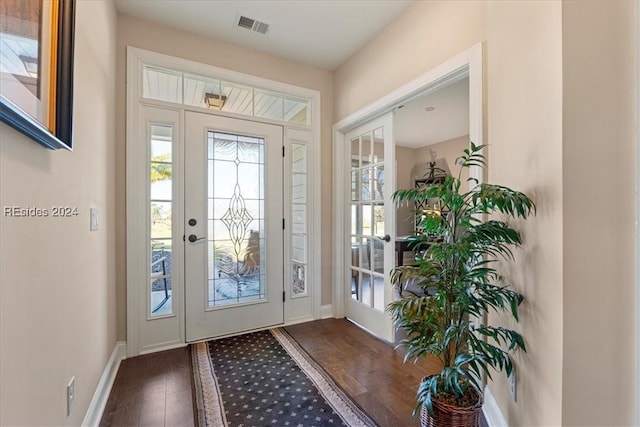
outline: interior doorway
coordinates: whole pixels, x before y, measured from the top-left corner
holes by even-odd
[[[451,82],[423,95],[419,96],[396,108],[395,113],[395,149],[397,168],[396,180],[398,189],[405,189],[419,186],[434,176],[445,174],[457,174],[459,170],[455,161],[470,144],[469,127],[469,77],[464,75],[460,80]],[[438,209],[438,201],[434,201],[434,205],[416,206],[403,205],[397,208],[397,224],[396,266],[411,262],[414,255],[411,245],[411,236],[420,231],[417,227],[425,210]],[[461,182],[465,183],[468,177],[468,170],[462,170]]]
[[[453,172],[456,157],[473,141],[476,145],[483,145],[482,81],[482,44],[473,47],[342,120],[334,125],[334,191],[336,195],[334,214],[335,233],[334,262],[334,294],[333,306],[336,317],[346,316],[383,339],[394,342],[394,330],[380,332],[373,321],[355,319],[353,308],[355,269],[361,284],[366,282],[359,276],[365,272],[375,277],[375,268],[370,273],[361,267],[354,269],[353,256],[353,244],[366,245],[366,237],[357,235],[362,241],[355,240],[352,232],[353,202],[351,193],[353,189],[352,164],[351,156],[344,154],[350,151],[352,139],[358,128],[385,114],[395,118],[392,122],[390,138],[392,151],[387,157],[394,160],[393,167],[387,170],[397,170],[399,174],[385,175],[385,183],[391,192],[398,188],[413,187],[422,175],[428,174],[432,165]],[[385,221],[385,229],[394,230],[389,235],[393,265],[384,271],[386,291],[393,295],[388,275],[395,265],[411,259],[411,254],[405,254],[401,239],[415,233],[415,207],[407,207],[397,212],[393,206],[394,223],[389,225]],[[412,130],[402,123],[405,117],[410,121],[416,121],[408,113],[414,109],[422,115],[438,111],[456,118],[455,130],[438,135],[434,133],[434,125],[428,131]],[[462,97],[463,113],[447,111],[446,100],[454,95],[460,99],[460,94],[467,94]],[[473,167],[468,174],[478,182],[482,182],[483,173],[480,167]],[[438,108],[420,104],[425,100],[432,103],[439,96],[444,103]],[[402,133],[407,129],[417,134],[418,138],[414,141]],[[382,311],[382,324],[391,324],[388,315]],[[359,253],[358,265],[362,265],[362,257]],[[427,121],[423,115],[419,122]],[[389,218],[389,212],[385,211],[385,218]],[[373,254],[373,249],[363,252]],[[373,241],[377,240],[373,233]]]

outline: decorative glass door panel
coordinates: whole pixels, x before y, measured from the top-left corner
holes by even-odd
[[[346,306],[347,316],[382,337],[392,341],[392,321],[383,311],[391,299],[390,273],[393,266],[394,246],[392,236],[394,236],[395,211],[390,195],[391,188],[385,179],[385,173],[392,167],[394,160],[394,150],[392,138],[392,117],[390,113],[344,135],[348,146],[349,165],[348,176],[350,180],[349,188],[348,229],[350,233],[347,240],[350,244],[348,262]]]
[[[264,139],[210,131],[207,136],[209,157],[208,162],[208,217],[209,231],[208,235],[209,283],[208,301],[209,307],[216,307],[262,300],[266,298],[265,289],[264,265],[266,256],[264,252],[264,220]]]
[[[196,113],[186,113],[185,235],[186,275],[186,340],[191,341],[279,324],[283,322],[283,162],[282,152],[283,140],[283,127]]]

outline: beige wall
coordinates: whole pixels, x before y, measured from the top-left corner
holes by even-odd
[[[405,9],[402,14],[380,32],[368,43],[335,71],[334,87],[335,101],[334,114],[335,122],[447,60],[484,39],[485,31],[485,5],[483,1],[417,1]]]
[[[469,148],[469,135],[463,136],[444,141],[439,143],[416,149],[414,153],[415,165],[427,163],[433,158],[436,162],[436,167],[444,170],[455,176],[460,172],[460,178],[463,183],[467,180],[469,176],[468,169],[465,168],[461,170],[455,161],[463,154],[463,150]]]
[[[504,322],[522,332],[529,352],[515,356],[518,381],[518,400],[514,403],[509,396],[505,376],[497,376],[490,388],[510,426],[561,426],[563,409],[562,380],[563,341],[562,243],[562,59],[561,2],[488,2],[486,56],[487,76],[488,181],[518,189],[532,196],[538,207],[537,215],[524,223],[516,223],[523,234],[524,244],[516,254],[516,262],[502,269],[505,284],[511,284],[525,296],[519,324]]]
[[[495,317],[523,333],[529,351],[515,356],[518,373],[518,403],[510,401],[504,376],[496,376],[490,388],[510,426],[593,425],[629,425],[633,423],[635,368],[633,256],[634,169],[633,116],[633,2],[490,1],[486,2],[460,2],[432,1],[415,3],[335,72],[335,120],[341,119],[478,42],[485,41],[485,133],[488,145],[488,180],[527,192],[538,204],[537,216],[517,226],[523,231],[524,245],[516,254],[516,263],[501,269],[504,279],[526,295],[519,325]],[[597,197],[597,205],[611,208],[606,216],[593,208]]]
[[[317,90],[321,93],[321,166],[322,171],[321,194],[322,200],[320,213],[322,220],[322,260],[331,260],[331,215],[332,209],[330,164],[331,160],[331,134],[333,99],[332,72],[282,59],[232,44],[173,29],[141,20],[125,15],[118,15],[117,87],[118,120],[117,131],[117,199],[116,203],[118,218],[117,228],[118,278],[118,337],[123,340],[126,336],[126,272],[125,175],[125,84],[126,45],[132,46],[191,60],[286,83]],[[322,304],[331,304],[331,262],[326,262],[321,265],[322,275]]]
[[[67,218],[11,218],[0,215],[0,349],[0,425],[70,425],[80,425],[116,341],[114,176],[115,172],[115,49],[116,13],[113,1],[79,1],[77,5],[75,55],[74,151],[50,151],[0,123],[0,206],[36,207],[49,209],[53,206],[65,205],[78,207],[79,216]],[[76,379],[76,401],[70,417],[66,417],[66,385],[73,375]],[[99,208],[99,231],[89,232],[89,207]]]
[[[410,188],[415,185],[415,180],[423,175],[414,176],[415,169],[419,165],[425,165],[428,167],[429,162],[435,159],[437,168],[440,168],[456,176],[459,170],[455,163],[456,159],[462,155],[464,149],[469,147],[469,136],[467,135],[423,147],[415,148],[396,146],[396,184],[398,189]],[[397,208],[397,227],[396,232],[398,236],[412,234],[414,230],[412,207],[407,206],[401,206]],[[461,175],[461,180],[464,184],[469,176],[467,169],[463,169]]]
[[[579,3],[563,2],[563,95],[564,99],[563,190],[564,315],[563,411],[563,425],[570,426],[632,425],[634,418],[635,348],[634,239],[635,183],[634,104],[634,19],[633,2],[592,1]]]
[[[413,188],[414,184],[411,172],[415,163],[413,156],[416,149],[400,146],[396,146],[396,185],[398,189]],[[404,205],[397,208],[396,215],[396,232],[397,236],[403,236],[412,234],[414,230],[412,220],[413,216],[412,207]]]

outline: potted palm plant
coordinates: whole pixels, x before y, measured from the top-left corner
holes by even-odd
[[[441,171],[443,178],[428,186],[395,191],[393,197],[396,203],[422,207],[428,200],[439,199],[442,208],[421,213],[420,228],[421,232],[415,239],[416,255],[414,264],[397,267],[392,274],[392,282],[400,291],[401,297],[388,305],[387,309],[397,326],[406,332],[406,337],[401,343],[406,349],[405,361],[433,355],[440,360],[442,368],[437,374],[424,378],[417,391],[414,414],[420,412],[423,426],[466,425],[477,426],[482,403],[481,379],[484,373],[490,378],[493,370],[511,374],[513,367],[511,356],[513,352],[526,349],[523,337],[514,330],[487,324],[487,313],[492,310],[506,311],[518,321],[518,306],[523,302],[523,296],[502,283],[494,264],[500,259],[513,260],[513,249],[522,243],[520,232],[505,222],[511,218],[525,218],[535,213],[535,204],[524,194],[503,186],[481,183],[473,178],[468,178],[470,190],[465,191],[460,178]],[[472,144],[457,161],[460,169],[485,165],[482,147]],[[408,282],[412,285],[414,292],[406,292]]]

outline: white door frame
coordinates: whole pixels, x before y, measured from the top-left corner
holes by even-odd
[[[638,190],[640,187],[640,2],[635,2],[635,7],[634,11],[635,17],[635,40],[636,58],[635,67],[636,89],[636,100],[635,104],[636,112],[636,129],[635,136],[636,158],[636,228],[635,232],[636,236],[635,247],[635,269],[634,267],[636,300],[635,303],[636,337],[636,348],[640,348],[640,194]],[[635,417],[636,425],[640,425],[640,351],[636,351],[635,361],[636,369],[635,394],[636,396],[636,410]]]
[[[142,97],[142,66],[149,65],[209,77],[269,90],[310,100],[311,125],[299,125],[224,112],[215,112],[216,115],[284,126],[285,148],[294,143],[307,144],[307,169],[309,177],[318,178],[309,180],[307,214],[309,240],[307,244],[307,275],[309,293],[298,297],[288,298],[285,307],[285,325],[307,321],[321,318],[321,219],[320,215],[321,197],[321,100],[319,91],[246,74],[142,49],[128,46],[126,70],[126,181],[127,225],[126,229],[127,267],[126,289],[127,307],[127,357],[178,347],[186,345],[184,333],[184,283],[176,283],[176,306],[172,315],[149,318],[145,308],[147,295],[140,290],[149,280],[148,256],[146,256],[148,224],[144,203],[147,199],[149,180],[146,172],[148,159],[143,131],[141,136],[140,120],[142,112],[147,106],[173,113],[176,117],[173,123],[180,139],[176,152],[183,153],[183,126],[185,110],[214,114],[212,110]],[[180,165],[176,163],[176,185],[180,185],[183,172]],[[291,276],[290,272],[285,271],[285,289],[289,289],[287,279]],[[285,218],[290,218],[285,210]]]
[[[346,166],[344,153],[345,133],[359,125],[390,111],[416,97],[436,90],[445,85],[468,76],[469,80],[469,138],[477,145],[483,144],[484,137],[483,130],[483,44],[479,43],[397,89],[341,120],[333,125],[333,176],[334,208],[333,213],[334,235],[333,281],[332,304],[334,317],[344,317],[345,313],[344,288],[347,284],[345,259],[346,237],[345,223],[346,209],[345,202]],[[482,182],[484,172],[478,166],[470,169],[470,175]]]

